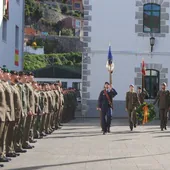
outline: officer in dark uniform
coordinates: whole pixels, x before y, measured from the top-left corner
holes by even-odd
[[[110,132],[111,119],[112,115],[111,113],[113,108],[113,104],[112,100],[117,94],[116,90],[112,88],[112,86],[107,82],[105,82],[104,88],[105,89],[101,91],[98,99],[98,110],[101,111],[101,121],[103,134],[105,135],[105,133]],[[107,116],[107,120],[106,118]]]

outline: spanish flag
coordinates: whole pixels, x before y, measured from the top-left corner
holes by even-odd
[[[15,60],[14,64],[17,66],[19,66],[19,50],[16,49],[15,52]]]
[[[144,75],[145,77],[146,73],[146,65],[144,61],[144,58],[142,61],[142,71],[141,69],[142,75]]]

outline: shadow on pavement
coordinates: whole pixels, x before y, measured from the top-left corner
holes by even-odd
[[[112,161],[116,160],[129,159],[137,158],[148,157],[156,156],[161,155],[166,155],[170,154],[170,152],[166,152],[168,153],[152,154],[147,155],[131,156],[123,157],[111,158],[103,159],[99,159],[84,161],[71,162],[59,164],[46,165],[34,166],[30,167],[32,166],[20,168],[14,169],[7,169],[10,170],[38,170],[42,168],[56,167],[65,166],[80,164],[91,163],[99,162]],[[69,167],[68,168],[69,170]]]
[[[112,140],[112,142],[116,142],[127,141],[134,140],[134,138],[132,139],[124,139]]]
[[[170,135],[162,135],[158,136],[154,136],[153,138],[163,138],[170,137]]]
[[[60,139],[65,138],[74,138],[87,137],[102,136],[103,136],[102,131],[101,133],[99,128],[99,131],[85,132],[77,132],[71,133],[73,132],[67,133],[64,135],[61,134],[63,133],[54,133],[54,134],[50,136],[50,135],[43,139],[47,139],[62,138]],[[135,131],[125,130],[127,131],[115,131],[115,132],[113,131],[107,135],[117,135],[124,134],[122,135],[129,134],[127,135],[134,134],[146,134],[153,133],[156,131],[137,131],[133,130]]]

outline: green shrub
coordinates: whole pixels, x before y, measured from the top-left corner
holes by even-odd
[[[66,28],[62,29],[61,34],[61,35],[66,36],[73,36],[73,30],[71,29],[64,29]]]
[[[75,65],[76,66],[81,65],[82,54],[80,53],[61,53],[57,54],[47,54],[41,55],[25,54],[24,59],[24,70],[34,70],[46,67],[50,65],[73,65],[71,66]]]

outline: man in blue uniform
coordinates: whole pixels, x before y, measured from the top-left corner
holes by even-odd
[[[110,132],[111,118],[112,116],[113,104],[112,100],[117,94],[116,90],[112,88],[112,84],[111,86],[108,82],[105,82],[104,88],[105,89],[101,91],[98,99],[98,110],[102,111],[101,112],[101,122],[103,134],[105,135],[105,133]]]

